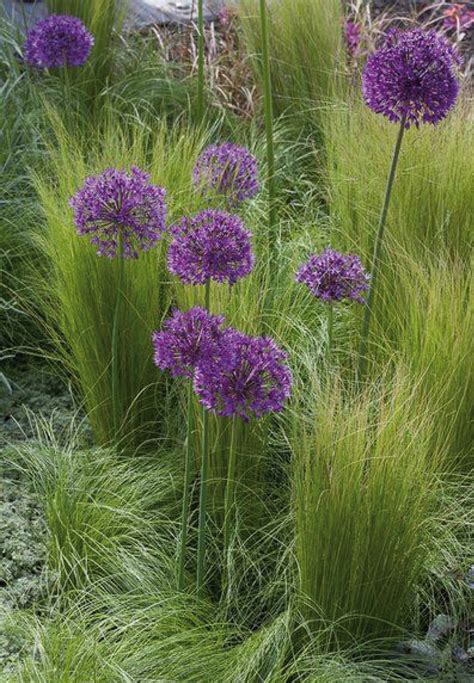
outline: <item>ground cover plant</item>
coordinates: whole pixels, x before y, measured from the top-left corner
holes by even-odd
[[[2,134],[0,183],[1,463],[0,677],[6,681],[227,681],[231,682],[469,680],[474,672],[472,513],[473,472],[472,367],[472,93],[465,36],[443,6],[412,18],[373,14],[359,3],[243,1],[224,10],[219,21],[204,26],[201,1],[195,26],[134,31],[127,22],[125,2],[57,0],[48,4],[51,16],[28,33],[5,17],[1,25]]]

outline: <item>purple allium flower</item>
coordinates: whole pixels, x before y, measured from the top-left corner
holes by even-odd
[[[194,378],[194,388],[203,406],[221,416],[240,416],[247,422],[252,415],[258,418],[269,412],[282,411],[285,400],[290,396],[292,381],[291,371],[286,363],[287,356],[275,343],[272,339],[265,337],[251,337],[230,328],[224,332],[223,347],[226,361],[215,365],[206,364],[198,366]]]
[[[360,44],[361,40],[361,26],[357,23],[352,20],[346,20],[344,27],[344,31],[347,48],[349,53],[352,58],[356,58],[359,53]]]
[[[165,189],[148,183],[150,175],[133,166],[130,173],[112,168],[108,168],[99,175],[86,178],[83,187],[70,199],[69,204],[74,210],[74,221],[79,235],[91,235],[91,243],[98,246],[97,254],[112,258],[117,255],[121,239],[124,258],[137,258],[139,250],[146,251],[153,247],[162,236],[166,228],[166,220]]]
[[[308,261],[301,266],[296,275],[296,281],[305,284],[316,298],[329,302],[338,302],[346,299],[364,303],[361,294],[367,290],[370,277],[365,271],[359,258],[352,254],[345,255],[331,249],[326,249],[321,255],[312,255]]]
[[[173,377],[182,376],[192,377],[197,366],[204,363],[214,364],[218,363],[222,355],[221,347],[223,334],[221,327],[225,317],[213,315],[201,307],[195,307],[185,312],[175,310],[170,318],[164,323],[162,331],[155,331],[152,335],[152,341],[154,348],[154,363],[163,370],[170,370]]]
[[[32,66],[40,68],[56,68],[66,66],[81,66],[87,61],[94,42],[94,38],[78,18],[65,15],[52,15],[35,24],[28,32],[24,48],[25,60]]]
[[[455,48],[445,39],[434,32],[414,29],[404,32],[393,30],[389,32],[383,45],[368,58],[362,77],[362,91],[367,104],[374,112],[382,114],[394,122],[399,121],[405,116],[407,129],[411,124],[419,125],[420,121],[434,124],[443,119],[454,106],[459,90],[456,68],[460,63],[460,58]]]
[[[170,230],[175,236],[168,250],[168,267],[171,273],[179,277],[184,283],[196,285],[204,284],[210,279],[221,283],[226,281],[232,285],[240,278],[249,274],[252,270],[255,261],[251,246],[251,233],[247,231],[239,217],[219,210],[206,210],[193,217],[184,217],[178,225],[173,226]]]
[[[258,171],[257,160],[248,150],[231,143],[225,143],[221,145],[211,145],[205,149],[198,159],[193,171],[193,180],[196,186],[203,190],[216,192],[226,197],[228,204],[233,205],[255,196],[259,190]]]

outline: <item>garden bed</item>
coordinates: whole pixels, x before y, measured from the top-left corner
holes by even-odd
[[[244,0],[199,31],[199,22],[162,26],[162,17],[141,14],[146,30],[128,31],[114,0],[97,0],[95,7],[72,0],[50,0],[55,13],[76,16],[64,22],[25,37],[8,19],[1,22],[0,181],[0,678],[11,683],[186,681],[271,682],[470,681],[474,674],[472,515],[472,347],[473,120],[470,60],[472,27],[451,24],[445,3],[424,12],[427,3],[347,3],[343,14],[338,0],[279,0],[267,14],[256,0]]]

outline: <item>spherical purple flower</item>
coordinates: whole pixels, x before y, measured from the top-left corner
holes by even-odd
[[[81,66],[87,61],[94,42],[94,38],[78,18],[65,15],[52,15],[35,24],[28,32],[24,48],[25,59],[30,65],[40,68],[56,68],[66,66]]]
[[[221,327],[225,317],[212,315],[203,308],[195,307],[185,312],[175,310],[170,318],[164,323],[163,330],[153,332],[152,339],[154,350],[154,363],[163,370],[170,370],[173,377],[182,376],[192,377],[196,367],[200,364],[213,364],[218,363],[222,355],[221,347],[223,334]]]
[[[389,32],[383,45],[368,58],[362,77],[362,90],[366,103],[374,112],[382,114],[395,122],[406,116],[406,128],[413,124],[418,126],[420,122],[436,123],[444,118],[454,106],[459,90],[456,68],[460,63],[460,58],[455,48],[444,38],[431,31],[415,29],[403,32],[395,30]]]
[[[179,224],[170,228],[170,232],[175,235],[168,252],[168,267],[171,273],[179,277],[184,283],[196,285],[204,284],[210,279],[221,283],[226,281],[231,285],[251,272],[254,264],[254,257],[251,246],[251,233],[246,230],[240,217],[217,210],[206,210],[193,217],[184,217]]]
[[[198,159],[193,171],[193,180],[196,186],[203,190],[216,192],[226,197],[228,204],[233,205],[255,196],[259,190],[258,171],[257,160],[248,150],[231,143],[225,143],[221,145],[211,145],[205,149]]]
[[[331,249],[326,249],[322,254],[311,256],[309,260],[301,266],[296,275],[296,281],[305,284],[316,298],[329,302],[338,302],[346,299],[364,303],[361,294],[367,290],[370,277],[365,271],[359,258],[352,254],[345,255]]]
[[[290,396],[292,381],[291,371],[286,363],[287,356],[275,343],[272,339],[265,337],[251,337],[230,328],[224,332],[223,345],[225,360],[215,365],[206,364],[198,366],[194,378],[194,388],[203,406],[221,416],[240,416],[247,422],[252,415],[258,418],[266,413],[282,411],[285,400]]]
[[[139,250],[146,251],[153,247],[162,236],[166,228],[166,220],[165,189],[148,183],[150,175],[133,166],[130,173],[112,168],[108,168],[99,175],[86,178],[83,187],[70,199],[69,204],[74,210],[74,221],[79,235],[91,235],[91,243],[98,246],[97,254],[111,258],[118,254],[126,258],[137,258]]]

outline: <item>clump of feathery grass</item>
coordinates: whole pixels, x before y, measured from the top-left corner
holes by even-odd
[[[314,458],[314,440],[296,442],[296,501],[309,503],[317,494],[320,517],[296,514],[298,533],[319,532],[305,538],[332,553],[332,557],[305,552],[325,581],[314,602],[298,600],[296,558],[300,558],[299,574],[308,577],[299,535],[294,555],[291,517],[288,513],[289,482],[282,479],[271,522],[251,538],[237,536],[230,592],[219,601],[176,590],[173,561],[182,476],[173,452],[126,462],[110,450],[83,451],[79,426],[73,422],[62,435],[55,434],[48,422],[36,422],[36,437],[5,454],[5,458],[31,485],[45,514],[48,541],[48,609],[35,613],[18,613],[9,619],[9,629],[23,644],[22,658],[12,675],[16,681],[48,680],[58,676],[80,681],[95,677],[101,680],[211,678],[218,680],[262,680],[272,676],[277,680],[363,681],[403,680],[411,665],[389,657],[374,614],[344,613],[357,599],[362,610],[393,595],[402,572],[409,572],[414,545],[399,546],[395,564],[372,551],[396,547],[390,522],[391,502],[419,501],[396,534],[413,540],[412,532],[423,538],[423,564],[426,570],[413,589],[412,619],[422,630],[426,612],[451,607],[450,615],[461,616],[465,603],[453,570],[466,560],[469,538],[467,531],[467,482],[440,483],[436,490],[440,495],[436,514],[429,515],[416,530],[420,508],[429,509],[435,489],[429,490],[429,502],[417,500],[422,492],[417,478],[411,491],[399,486],[417,467],[407,462],[409,472],[397,467],[394,454],[368,462],[366,489],[360,490],[356,476],[364,467],[356,458],[365,435],[351,428],[367,424],[367,413],[372,413],[372,434],[381,437],[380,448],[401,436],[401,422],[410,408],[410,389],[401,383],[375,418],[376,405],[359,397],[354,416],[334,398],[319,414],[322,440],[319,458]],[[315,612],[317,601],[328,597],[340,588],[340,612],[335,619]],[[378,578],[391,578],[375,593],[362,581],[360,594],[351,590],[372,566]],[[337,429],[340,436],[328,450],[335,448],[332,489],[327,487],[326,433],[332,442]],[[362,544],[359,552],[350,531],[358,530],[362,541],[369,522],[379,544]],[[423,435],[423,427],[412,414],[404,444]],[[383,502],[373,517],[365,502]],[[349,636],[354,630],[368,637],[355,643]],[[349,420],[332,422],[334,411]],[[349,509],[348,502],[355,496],[360,504]],[[337,650],[329,646],[342,633]],[[215,542],[221,530],[211,529]],[[335,524],[324,531],[325,525],[332,519]],[[327,603],[333,613],[338,605]],[[395,526],[403,511],[396,512]]]
[[[471,222],[473,199],[470,184],[473,171],[472,157],[466,151],[474,130],[474,120],[468,97],[464,94],[447,120],[434,127],[412,128],[405,136],[387,220],[387,249],[392,243],[421,261],[441,249],[467,260],[472,243]],[[370,256],[373,242],[374,226],[377,220],[393,141],[393,127],[367,109],[358,95],[349,102],[341,102],[324,116],[327,160],[327,180],[331,212],[338,224],[337,237],[346,249],[357,248],[362,255]]]
[[[63,358],[78,382],[98,443],[109,443],[116,438],[116,425],[136,443],[157,434],[163,426],[164,416],[159,408],[163,385],[153,366],[150,334],[170,306],[172,293],[164,261],[165,247],[163,242],[140,258],[123,264],[123,292],[124,304],[120,309],[119,328],[121,332],[119,354],[121,359],[118,382],[121,399],[120,414],[114,416],[114,407],[110,400],[109,365],[116,291],[121,264],[107,259],[98,259],[95,248],[75,234],[72,211],[68,206],[69,199],[82,186],[84,178],[116,164],[126,168],[136,164],[148,170],[154,183],[167,188],[170,198],[170,218],[194,202],[191,187],[192,163],[202,145],[200,135],[182,130],[170,133],[164,123],[153,138],[153,145],[148,147],[148,137],[138,125],[131,134],[116,126],[106,127],[85,152],[80,136],[69,136],[53,114],[56,137],[56,151],[51,150],[51,164],[46,172],[36,175],[35,184],[46,220],[46,229],[38,237],[38,244],[44,256],[45,269],[39,277],[45,284],[41,298],[52,337],[64,353]]]
[[[342,11],[340,0],[283,0],[276,4],[268,3],[268,22],[272,93],[275,116],[289,112],[293,118],[297,115],[302,120],[320,126],[320,111],[329,106],[343,85],[340,75],[340,60],[343,56]],[[261,82],[261,70],[262,36],[257,3],[253,0],[245,0],[239,9],[243,30],[244,41]]]
[[[453,464],[464,460],[471,439],[469,390],[473,377],[467,365],[472,309],[470,305],[471,268],[470,259],[472,239],[470,227],[470,216],[473,208],[469,182],[473,169],[472,159],[463,153],[474,124],[465,99],[461,99],[455,111],[435,129],[411,130],[406,132],[388,217],[384,257],[380,265],[380,287],[377,304],[374,308],[374,334],[370,347],[375,369],[395,355],[403,355],[406,363],[413,367],[429,389],[427,395],[444,407],[439,415],[444,416],[437,430],[443,440],[451,433],[450,451]],[[377,220],[379,195],[383,193],[383,172],[391,146],[392,128],[364,108],[363,104],[356,101],[336,109],[326,118],[327,132],[328,188],[330,195],[330,209],[334,223],[333,236],[337,245],[348,250],[358,249],[364,258],[369,258],[373,247],[373,226]],[[446,351],[443,363],[438,362],[432,346],[436,338],[437,349]]]
[[[352,645],[374,637],[399,637],[412,621],[413,596],[428,570],[426,560],[433,545],[429,523],[439,512],[437,505],[437,483],[442,455],[433,448],[432,438],[437,416],[428,407],[421,411],[419,388],[411,375],[401,372],[393,378],[382,376],[381,381],[361,395],[346,395],[336,377],[316,390],[319,396],[307,418],[295,416],[291,441],[295,459],[295,486],[294,501],[297,539],[296,547],[305,615],[316,630],[333,623],[332,644]]]

